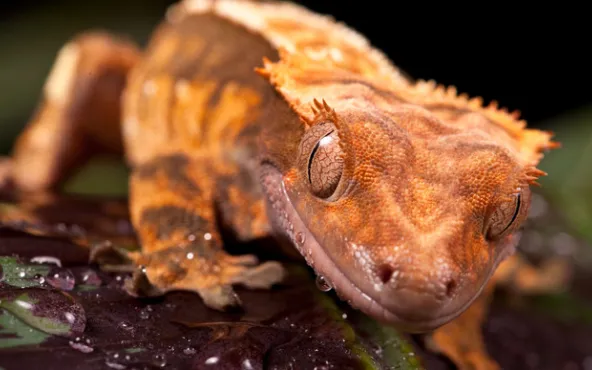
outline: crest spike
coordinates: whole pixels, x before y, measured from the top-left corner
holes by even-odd
[[[300,121],[304,126],[308,128],[309,127],[312,125],[312,120],[311,122],[308,118],[301,116],[299,116]]]
[[[320,111],[324,109],[324,107],[322,103],[320,102],[315,98],[314,97],[313,102],[315,107]]]

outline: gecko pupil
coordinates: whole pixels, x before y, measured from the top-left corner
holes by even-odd
[[[519,214],[519,213],[521,206],[521,194],[519,193],[518,192],[516,202],[516,206],[514,214],[510,222],[506,228],[506,229],[512,225],[516,219]]]
[[[507,225],[500,234],[502,234],[509,228],[510,228],[517,218],[518,217],[521,205],[521,195],[519,192],[516,196],[516,200],[515,204],[516,204],[515,208],[514,213],[511,219]]]
[[[311,170],[312,166],[315,155],[317,153],[323,138],[327,137],[333,133],[333,131],[330,131],[325,135],[318,141],[317,142],[314,147],[309,158],[308,167],[308,177],[309,183],[313,184],[312,183],[312,181]]]

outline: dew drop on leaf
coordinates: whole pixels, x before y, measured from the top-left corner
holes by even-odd
[[[33,263],[44,264],[48,264],[55,265],[59,267],[62,267],[61,261],[57,258],[52,256],[36,256],[32,258],[31,258],[30,262]]]
[[[196,351],[195,349],[191,347],[188,347],[184,349],[183,352],[186,355],[193,355],[197,352]]]
[[[140,310],[139,315],[140,319],[145,320],[149,319],[150,318],[150,314],[149,310],[145,309],[141,309],[143,310]]]
[[[124,321],[120,323],[119,322],[119,327],[126,330],[130,330],[133,329],[132,325],[130,323]]]
[[[164,354],[157,354],[153,356],[154,360],[154,364],[159,367],[165,367],[167,363]]]
[[[83,284],[85,284],[93,286],[99,286],[103,283],[102,282],[100,278],[96,272],[90,269],[82,273],[82,280]]]
[[[73,274],[69,269],[65,269],[57,267],[50,270],[45,280],[46,282],[55,288],[62,290],[71,291],[75,286],[75,278]]]
[[[94,348],[88,345],[78,337],[74,340],[69,341],[70,348],[71,347],[83,353],[90,353],[94,351]]]

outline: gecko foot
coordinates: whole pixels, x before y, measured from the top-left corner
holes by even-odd
[[[426,338],[426,344],[428,348],[435,352],[440,353],[445,356],[454,363],[459,370],[499,370],[500,366],[488,355],[485,345],[482,333],[482,324],[486,316],[488,305],[490,304],[495,286],[495,282],[490,282],[481,294],[469,308],[458,317],[452,321],[437,329]]]
[[[453,328],[449,327],[437,331],[429,338],[427,343],[429,348],[434,351],[440,353],[452,361],[458,370],[501,370],[499,364],[490,357],[485,350],[482,342],[472,342],[471,339],[475,339],[471,335],[467,336],[462,332],[461,328]]]
[[[133,272],[138,269],[132,262],[129,256],[131,252],[123,248],[118,247],[110,241],[105,241],[92,245],[91,244],[89,255],[89,263],[97,263],[103,271],[110,272]]]
[[[546,260],[539,266],[535,266],[519,255],[513,255],[501,264],[496,271],[494,278],[498,285],[507,287],[513,291],[522,295],[550,294],[565,291],[569,286],[572,279],[573,271],[573,267],[568,259],[560,257],[551,257]]]
[[[251,289],[267,289],[283,280],[285,275],[284,267],[278,262],[272,261],[260,263],[254,255],[231,256],[222,251],[211,251],[207,255],[203,255],[203,249],[193,248],[189,246],[170,248],[149,253],[131,252],[127,254],[136,268],[131,278],[126,281],[125,287],[129,294],[136,296],[157,296],[173,290],[183,290],[197,292],[208,307],[222,311],[229,307],[240,306],[241,302],[231,285],[240,284]]]

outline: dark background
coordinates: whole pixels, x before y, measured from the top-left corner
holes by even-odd
[[[304,5],[323,13],[329,13],[365,34],[373,44],[385,51],[395,63],[413,77],[434,80],[444,84],[453,84],[462,92],[483,96],[486,101],[494,99],[511,110],[520,110],[525,118],[534,125],[544,125],[545,119],[582,106],[592,101],[590,90],[591,77],[588,47],[590,31],[583,10],[564,6],[550,8],[489,3],[480,7],[439,8],[425,3],[406,3],[403,9],[398,2],[361,1],[355,2],[299,1]],[[143,44],[171,1],[163,0],[91,0],[87,1],[55,0],[51,1],[3,1],[0,7],[0,86],[12,99],[0,98],[0,110],[4,111],[2,127],[10,125],[1,135],[0,152],[6,151],[12,137],[28,117],[59,46],[76,33],[89,28],[104,28],[131,35]]]

